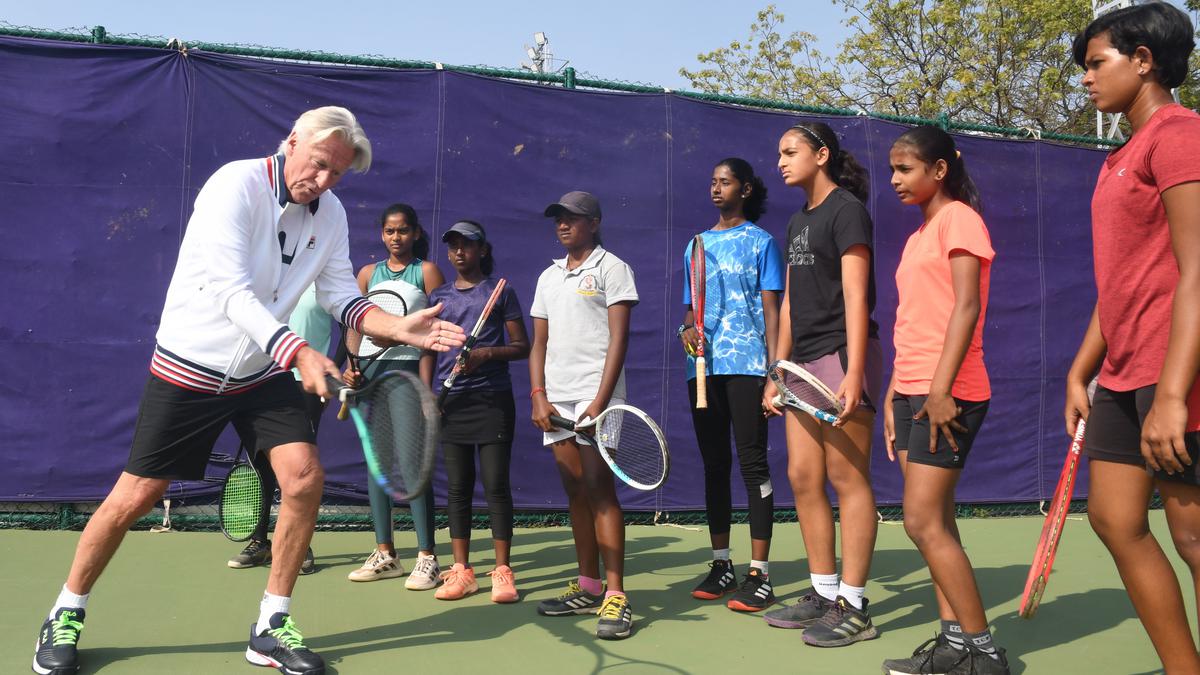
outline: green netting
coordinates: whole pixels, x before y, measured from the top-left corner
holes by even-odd
[[[0,529],[78,530],[83,528],[99,503],[0,503]],[[203,503],[173,500],[168,520],[161,505],[137,523],[133,529],[161,528],[169,523],[170,529],[184,531],[219,531],[218,506],[207,497]],[[364,505],[327,502],[323,503],[318,518],[317,529],[327,531],[372,530],[369,508]],[[1045,515],[1045,502],[1023,502],[996,504],[958,504],[957,516],[961,518],[989,518]],[[626,524],[676,526],[703,528],[707,523],[704,511],[678,511],[674,512],[626,512]],[[569,514],[562,511],[519,511],[514,517],[519,528],[569,525]],[[881,522],[900,522],[904,518],[900,505],[880,505],[878,511]],[[394,529],[405,532],[413,530],[413,520],[406,509],[397,508],[394,518]],[[774,512],[775,523],[796,523],[794,509],[781,509]],[[488,529],[490,525],[486,511],[477,509],[471,526],[476,529]],[[1086,500],[1074,500],[1070,508],[1070,513],[1087,513]],[[734,511],[733,523],[748,523],[748,511]],[[445,513],[435,515],[435,524],[440,529],[449,526]],[[1149,506],[1154,509],[1163,508],[1160,498],[1156,495]]]
[[[538,73],[522,70],[477,66],[448,65],[436,62],[397,59],[374,55],[351,56],[327,52],[238,44],[191,42],[179,39],[133,34],[109,34],[104,26],[82,27],[52,30],[13,25],[0,20],[0,35],[63,41],[176,50],[182,52],[197,50],[248,57],[350,66],[414,70],[447,70],[501,78],[560,85],[569,89],[583,88],[636,93],[670,93],[691,99],[742,106],[828,116],[862,116],[907,124],[940,126],[944,129],[1015,138],[1032,138],[1078,144],[1109,146],[1120,145],[1117,140],[1055,133],[1029,128],[1011,128],[954,120],[943,114],[933,119],[821,106],[812,106],[759,98],[669,89],[651,84],[596,78],[567,66],[561,73]]]

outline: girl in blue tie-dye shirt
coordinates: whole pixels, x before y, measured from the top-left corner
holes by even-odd
[[[706,504],[713,555],[710,573],[691,593],[695,598],[712,600],[737,589],[727,606],[736,611],[760,611],[775,601],[768,575],[768,559],[773,518],[773,491],[767,459],[767,426],[760,405],[764,386],[768,353],[773,353],[777,330],[779,293],[784,289],[782,255],[772,236],[753,223],[764,213],[767,189],[746,160],[731,157],[715,165],[709,195],[718,212],[718,223],[702,234],[706,259],[704,337],[694,327],[690,286],[685,283],[683,303],[688,308],[678,334],[688,355],[687,373],[694,428],[704,465]],[[729,442],[731,428],[748,497],[752,545],[750,570],[739,588],[729,553],[732,500],[731,490],[732,454]],[[700,339],[705,339],[708,406],[696,410],[695,349]],[[685,279],[690,278],[691,242],[684,251]]]

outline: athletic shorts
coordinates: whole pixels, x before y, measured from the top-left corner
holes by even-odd
[[[591,399],[564,402],[551,402],[552,406],[556,409],[559,416],[571,420],[577,420],[592,403]],[[554,443],[571,438],[575,438],[577,442],[586,445],[591,445],[571,431],[562,430],[557,428],[550,432],[544,432],[543,437],[544,445],[548,446]],[[624,399],[614,398],[610,399],[609,406],[624,404]]]
[[[218,438],[231,421],[243,444],[252,452],[265,451],[283,444],[299,442],[315,444],[316,433],[306,411],[302,388],[290,372],[284,372],[244,392],[224,395],[197,392],[168,383],[152,375],[148,379],[140,404],[133,442],[125,471],[140,477],[176,480],[199,480],[203,478],[210,454]]]
[[[1146,465],[1140,450],[1142,424],[1153,402],[1156,386],[1151,385],[1131,391],[1117,392],[1098,386],[1094,395],[1085,433],[1084,452],[1092,460],[1116,462],[1142,467]],[[1193,464],[1185,466],[1183,473],[1168,475],[1165,471],[1155,472],[1156,479],[1196,485],[1200,483],[1197,478],[1197,463],[1200,459],[1200,431],[1185,433],[1185,445]]]
[[[486,444],[511,442],[515,425],[515,404],[512,390],[490,391],[466,390],[449,394],[444,405],[441,418],[441,441],[462,444]]]
[[[922,407],[928,397],[923,395],[905,395],[896,393],[892,400],[896,438],[894,447],[898,451],[907,451],[907,461],[922,464],[952,469],[963,469],[966,461],[989,407],[989,401],[973,402],[955,398],[956,404],[964,410],[956,420],[967,429],[964,433],[952,429],[952,434],[959,449],[956,454],[943,436],[939,435],[936,453],[930,453],[929,448],[931,428],[927,418],[916,420],[912,418]]]
[[[863,389],[859,407],[872,412],[878,412],[873,401],[878,400],[882,382],[882,349],[879,339],[868,339],[865,357]],[[813,374],[833,392],[837,391],[845,377],[847,362],[846,348],[842,347],[838,351],[808,362],[793,361]]]

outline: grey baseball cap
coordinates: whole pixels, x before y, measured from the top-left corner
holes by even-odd
[[[452,233],[457,233],[469,239],[482,242],[486,241],[485,233],[481,226],[469,221],[459,221],[449,228],[449,230],[442,235],[442,241],[446,242]]]
[[[555,217],[564,211],[574,214],[587,216],[591,218],[601,218],[601,209],[598,200],[591,193],[580,191],[573,191],[565,194],[558,201],[546,207],[544,215],[548,217]]]

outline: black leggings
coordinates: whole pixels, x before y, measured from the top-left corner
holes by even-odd
[[[773,492],[767,458],[767,422],[762,412],[761,403],[765,378],[739,375],[719,375],[707,377],[707,409],[696,410],[696,387],[694,378],[688,382],[693,424],[704,465],[706,508],[710,534],[727,534],[731,527],[732,496],[730,483],[732,472],[732,451],[730,445],[730,426],[737,449],[741,474],[747,491],[751,537],[760,540],[770,540],[773,527]]]
[[[277,480],[266,452],[252,454],[250,461],[259,473],[262,485],[262,498],[259,523],[250,539],[265,542],[268,538],[268,529],[271,509],[277,487]],[[319,395],[305,392],[304,397],[305,409],[313,428],[314,436],[318,430],[325,404]]]
[[[493,539],[507,541],[512,539],[513,519],[513,504],[509,477],[512,441],[481,444],[468,444],[442,441],[448,487],[448,514],[451,539],[469,539],[471,530],[471,513],[476,474],[475,454],[478,447],[481,476],[489,513]]]

